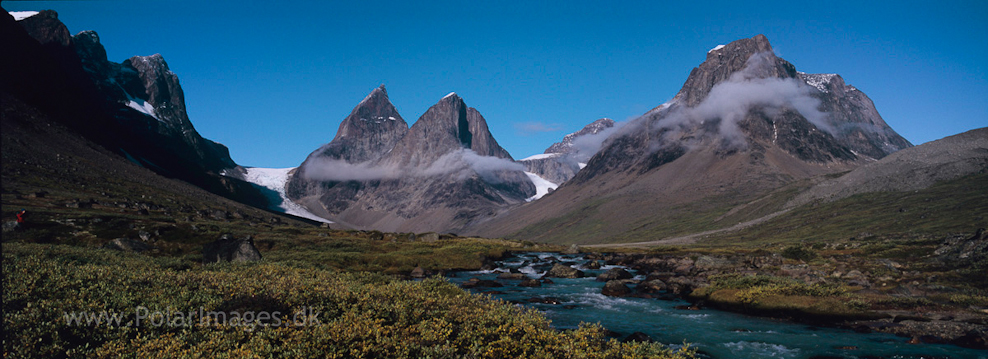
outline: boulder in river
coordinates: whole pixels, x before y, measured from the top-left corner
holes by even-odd
[[[667,289],[666,283],[658,279],[651,280],[647,280],[639,284],[636,288],[638,292],[645,293],[658,293]]]
[[[624,281],[618,280],[612,280],[607,282],[603,288],[601,293],[606,296],[621,297],[629,296],[632,292],[631,289],[626,286]]]
[[[614,280],[629,279],[634,276],[623,268],[613,268],[597,276],[596,280],[604,282]]]
[[[579,246],[573,243],[570,247],[560,253],[570,255],[579,254],[581,250]]]
[[[541,287],[542,283],[537,279],[526,279],[519,283],[518,286],[523,287]]]
[[[498,279],[505,280],[523,280],[528,279],[526,275],[522,273],[514,273],[508,272],[510,273],[502,273],[498,275]]]
[[[545,277],[568,278],[581,278],[585,277],[585,273],[569,266],[557,263],[545,274]]]
[[[534,297],[527,300],[530,303],[539,303],[546,304],[557,305],[561,304],[562,301],[558,298],[552,297]]]
[[[697,285],[694,280],[684,276],[678,276],[670,278],[667,282],[668,290],[676,294],[687,294],[691,292]]]

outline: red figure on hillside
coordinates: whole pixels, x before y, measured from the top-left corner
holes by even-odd
[[[26,211],[27,210],[23,209],[21,211],[16,214],[17,222],[19,224],[23,224],[25,223]]]

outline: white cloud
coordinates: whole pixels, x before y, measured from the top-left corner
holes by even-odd
[[[347,181],[354,180],[358,181],[373,180],[392,178],[396,178],[400,176],[400,171],[392,167],[375,165],[369,162],[365,162],[353,164],[349,163],[344,160],[315,157],[306,162],[304,166],[304,178],[317,181]]]
[[[306,179],[318,181],[347,181],[351,180],[360,181],[417,177],[443,176],[449,174],[456,174],[464,178],[476,173],[489,183],[500,183],[498,172],[503,171],[525,171],[524,166],[509,160],[490,156],[482,156],[469,149],[460,149],[443,155],[424,168],[418,167],[400,167],[371,162],[367,162],[352,164],[343,160],[314,157],[305,163],[304,172]]]
[[[818,110],[821,101],[811,95],[811,87],[794,78],[764,77],[765,62],[774,60],[774,54],[766,52],[753,55],[748,61],[745,68],[731,76],[729,80],[715,85],[701,103],[692,108],[676,107],[652,126],[654,131],[671,130],[675,133],[679,128],[692,127],[712,121],[717,121],[718,134],[730,143],[737,145],[744,145],[744,136],[739,129],[738,125],[753,107],[761,107],[770,113],[786,108],[794,109],[819,129],[833,133],[833,129],[827,121],[827,114]]]

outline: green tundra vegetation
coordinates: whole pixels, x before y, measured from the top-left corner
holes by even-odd
[[[606,337],[604,328],[590,323],[576,330],[556,331],[542,314],[483,296],[470,294],[441,279],[410,281],[372,272],[343,272],[300,260],[265,260],[254,263],[193,264],[183,257],[155,256],[53,244],[3,243],[4,357],[286,357],[525,358],[692,358],[690,349],[672,350],[657,343],[621,342]],[[241,322],[185,313],[201,309],[205,312],[244,313]],[[98,325],[92,318],[76,317],[86,324],[69,323],[67,315],[97,315]],[[279,319],[258,315],[249,322],[246,313],[278,313]]]

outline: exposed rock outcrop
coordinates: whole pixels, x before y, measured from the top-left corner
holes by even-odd
[[[202,251],[203,263],[211,263],[224,261],[229,262],[258,261],[262,259],[261,255],[254,244],[253,238],[249,236],[239,239],[234,238],[230,235],[224,234],[221,238],[216,241],[205,244]]]

